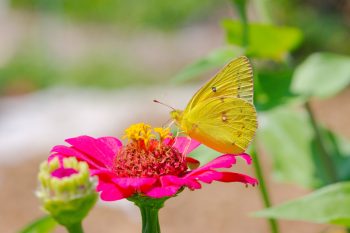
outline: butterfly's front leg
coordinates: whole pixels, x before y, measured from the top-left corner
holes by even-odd
[[[189,148],[190,144],[191,146],[192,138],[189,136],[187,136],[188,141],[187,139],[187,145],[186,145],[184,150],[183,153],[183,154],[187,156],[187,152]]]

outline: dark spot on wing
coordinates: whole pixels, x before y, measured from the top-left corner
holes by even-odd
[[[217,92],[217,88],[213,86],[212,88],[211,88],[213,92]]]

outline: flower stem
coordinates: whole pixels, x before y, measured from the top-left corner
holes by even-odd
[[[139,206],[141,212],[142,218],[142,233],[161,233],[160,228],[158,215],[159,209],[148,206]]]
[[[257,150],[256,146],[253,147],[255,148],[251,153],[254,165],[255,172],[256,176],[259,181],[259,188],[261,196],[262,196],[264,207],[267,208],[271,207],[271,202],[270,198],[264,179],[260,163],[256,150]],[[268,219],[271,232],[272,233],[279,233],[279,230],[277,222],[275,219],[269,218],[271,219]]]
[[[71,233],[84,233],[81,222],[80,222],[67,226],[65,226],[68,232]]]
[[[320,158],[328,178],[329,182],[330,183],[334,183],[338,180],[335,168],[332,160],[331,157],[327,151],[323,142],[321,133],[319,128],[316,122],[311,106],[309,102],[306,102],[304,106],[307,111],[315,136],[315,140],[319,151]]]
[[[164,202],[171,197],[159,198],[151,198],[146,196],[136,195],[132,196],[134,197],[129,197],[128,200],[134,202],[135,205],[139,207],[141,213],[142,219],[142,233],[159,233],[161,232],[159,223],[159,219],[158,214],[160,209],[164,206]]]

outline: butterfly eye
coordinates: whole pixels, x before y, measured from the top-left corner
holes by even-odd
[[[217,88],[213,86],[212,88],[211,88],[213,92],[217,92]]]

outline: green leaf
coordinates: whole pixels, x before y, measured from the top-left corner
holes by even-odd
[[[311,144],[313,137],[312,129],[309,124],[307,116],[303,112],[295,111],[289,107],[281,107],[270,111],[259,114],[260,127],[257,133],[257,138],[262,144],[264,148],[270,156],[272,156],[274,168],[274,174],[278,180],[297,183],[307,187],[316,187],[320,185],[321,181],[314,177],[315,167],[312,158],[312,151]]]
[[[311,55],[300,65],[297,68],[294,75],[292,85],[292,91],[298,94],[301,94],[307,97],[314,96],[323,98],[330,97],[335,95],[346,88],[350,83],[350,57],[336,54],[328,53],[316,53]]]
[[[255,88],[254,92],[254,100],[255,106],[258,111],[266,111],[285,103],[297,97],[290,92],[290,85],[292,77],[292,70],[287,68],[274,68],[274,70],[261,70],[255,72],[254,83]]]
[[[259,113],[260,119],[259,118],[260,127],[257,133],[257,138],[261,143],[267,154],[272,157],[274,169],[274,174],[279,181],[289,182],[293,182],[309,188],[318,188],[328,184],[329,180],[316,143],[315,136],[308,117],[301,109],[294,109],[290,106],[286,106],[273,109],[267,112]],[[336,175],[339,181],[343,181],[350,180],[350,143],[342,137],[320,126],[321,130],[322,141],[327,152],[330,156],[332,163],[335,167]]]
[[[190,80],[207,71],[214,68],[222,66],[235,57],[240,54],[239,51],[236,50],[232,47],[226,47],[215,50],[205,57],[188,66],[175,76],[173,80],[175,82],[182,82]]]
[[[350,145],[349,141],[344,138],[325,128],[320,127],[321,131],[322,140],[326,150],[331,155],[331,159],[335,167],[336,174],[339,181],[346,181],[350,180]],[[312,149],[313,147],[315,165],[317,168],[316,175],[324,180],[328,180],[323,176],[327,173],[323,169],[323,167],[319,160],[316,152],[317,148],[316,142],[313,140],[313,144]]]
[[[249,23],[249,29],[248,44],[246,53],[249,56],[265,58],[270,58],[280,60],[289,52],[296,48],[300,43],[302,39],[302,34],[300,30],[296,28],[290,27],[281,27],[267,24]],[[227,34],[227,38],[229,43],[241,46],[243,46],[242,41],[243,26],[240,22],[232,20],[224,20],[223,25]]]
[[[49,233],[53,231],[57,225],[57,224],[54,219],[50,216],[45,216],[36,220],[29,225],[24,228],[24,229],[19,232],[21,233]]]
[[[255,216],[269,218],[309,221],[319,223],[328,223],[342,225],[350,228],[350,182],[344,182],[327,186],[308,195],[299,199],[293,200],[284,204],[263,210],[255,213]]]

